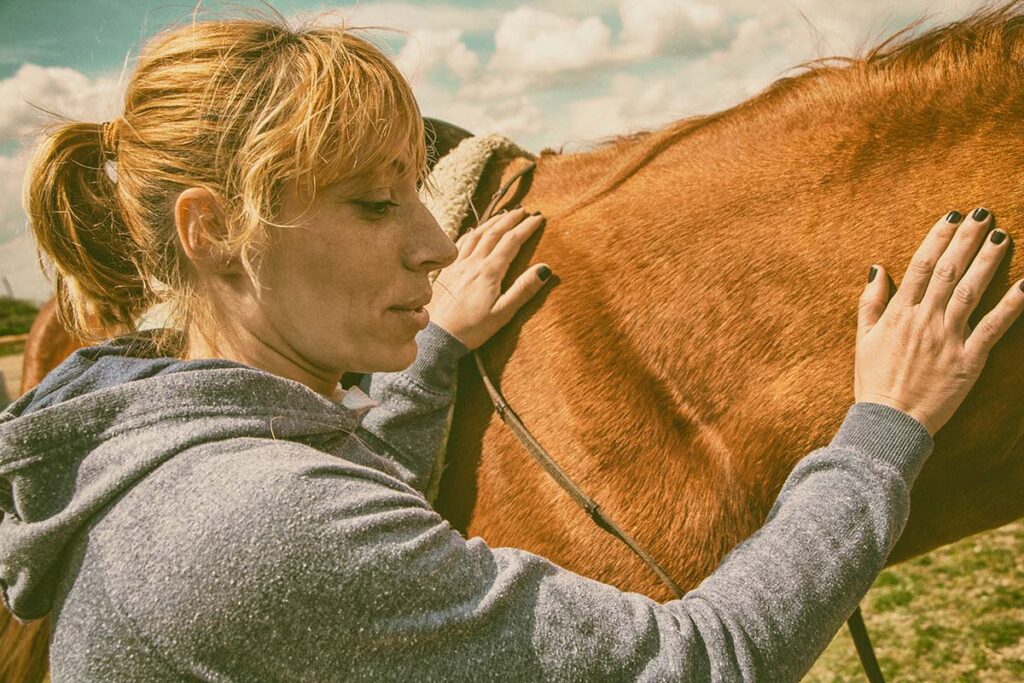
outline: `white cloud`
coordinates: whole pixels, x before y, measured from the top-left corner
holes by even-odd
[[[864,45],[871,45],[903,27],[925,10],[933,12],[933,19],[919,30],[962,17],[980,4],[963,0],[930,1],[913,0],[897,5],[811,0],[790,6],[787,10],[770,12],[745,0],[730,0],[720,5],[733,22],[732,39],[726,46],[689,59],[679,58],[641,75],[609,70],[607,90],[567,103],[559,114],[545,111],[549,124],[544,132],[530,141],[535,146],[566,144],[568,151],[604,137],[645,129],[655,129],[683,117],[722,110],[749,99],[783,75],[795,74],[790,68],[803,61],[831,54],[848,55]]]
[[[10,239],[16,234],[24,230],[26,221],[21,205],[22,185],[29,154],[27,150],[22,150],[11,156],[0,156],[0,244]]]
[[[564,16],[529,6],[521,6],[503,16],[494,36],[495,52],[489,64],[490,69],[507,72],[547,74],[586,67],[610,59],[611,30],[597,15],[579,19]]]
[[[519,95],[488,100],[453,97],[447,89],[425,82],[415,86],[415,93],[423,115],[442,119],[456,124],[477,135],[496,133],[515,139],[533,136],[545,130],[546,118],[538,105],[528,95]]]
[[[21,206],[22,183],[29,156],[28,150],[20,150],[11,156],[0,156],[0,274],[7,279],[15,296],[40,301],[48,297],[52,289],[38,267],[34,242],[27,230],[26,218]]]
[[[321,24],[334,24],[342,21],[349,26],[382,26],[406,31],[447,30],[454,27],[469,32],[494,29],[503,12],[496,8],[471,8],[440,4],[420,5],[407,2],[368,2],[353,4],[324,12],[304,11],[289,16],[298,23],[309,22]]]
[[[622,0],[619,5],[619,13],[622,24],[621,43],[616,51],[619,59],[634,59],[647,58],[667,52],[680,53],[698,53],[720,45],[729,38],[729,29],[726,21],[727,15],[720,7],[687,0]]]
[[[443,30],[423,30],[412,33],[394,60],[406,77],[412,82],[428,77],[435,68],[442,65],[462,80],[470,79],[477,72],[480,58],[461,41],[462,31],[458,29],[447,29]]]
[[[568,73],[600,69],[609,69],[666,54],[698,54],[727,45],[732,31],[727,20],[727,14],[717,7],[692,0],[621,0],[617,8],[623,29],[617,37],[613,37],[612,29],[599,15],[572,17],[527,5],[518,7],[503,16],[495,32],[495,51],[482,78],[467,84],[461,96],[487,98],[515,95],[535,86],[549,86]]]
[[[573,132],[573,141],[585,141],[658,127],[692,112],[694,103],[686,88],[682,88],[670,78],[645,78],[629,75],[617,75],[612,80],[612,87],[607,94],[570,103],[567,107],[568,127]]]
[[[456,102],[449,108],[453,121],[467,122],[476,134],[498,133],[513,139],[541,131],[544,127],[545,117],[542,111],[529,97],[522,95],[517,97],[486,103]]]
[[[73,69],[62,67],[47,67],[26,63],[11,77],[0,81],[0,139],[20,138],[35,132],[41,124],[52,121],[52,117],[40,111],[39,107],[75,120],[100,121],[109,118],[119,111],[121,106],[117,80],[109,75],[92,78]]]
[[[41,303],[52,295],[53,287],[47,280],[38,266],[34,239],[26,232],[21,232],[14,239],[0,244],[0,275],[6,278],[15,297],[26,299]]]
[[[716,4],[729,16],[742,23],[755,22],[758,32],[751,31],[747,45],[751,50],[743,54],[744,65],[757,68],[764,49],[778,50],[789,56],[784,68],[804,59],[832,54],[852,55],[858,47],[873,44],[902,28],[918,17],[929,13],[933,18],[924,28],[960,18],[985,4],[982,0],[877,0],[870,2],[859,0],[793,0],[774,10],[768,10],[762,2],[751,0],[720,0]],[[738,45],[732,45],[729,50],[737,52]]]

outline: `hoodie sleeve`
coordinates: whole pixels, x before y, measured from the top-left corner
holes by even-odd
[[[273,501],[253,495],[253,508],[217,518],[231,526],[236,549],[210,546],[212,567],[193,566],[195,604],[180,605],[186,585],[178,586],[173,603],[183,625],[149,622],[156,637],[173,644],[176,628],[188,629],[198,660],[187,665],[190,670],[221,670],[224,677],[257,680],[455,680],[490,678],[521,681],[666,680],[705,681],[799,681],[868,590],[906,524],[912,483],[933,445],[930,434],[908,414],[876,403],[854,403],[833,442],[806,455],[791,472],[762,528],[733,549],[712,574],[683,598],[663,603],[580,576],[530,552],[463,538],[407,485],[374,470],[359,471],[326,462],[282,472],[268,487],[266,474],[258,491],[273,491]],[[205,586],[211,573],[223,580]],[[245,481],[234,467],[232,482]]]
[[[422,494],[426,494],[436,462],[445,448],[454,404],[457,366],[459,359],[469,353],[469,349],[455,337],[432,321],[416,335],[419,351],[416,360],[405,370],[393,373],[374,373],[364,376],[359,387],[380,405],[366,412],[356,434],[375,451],[390,457],[404,470],[402,479]]]

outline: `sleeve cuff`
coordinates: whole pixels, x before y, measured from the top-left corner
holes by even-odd
[[[908,482],[913,483],[925,461],[932,451],[934,444],[933,438],[921,423],[907,413],[883,404],[860,401],[851,406],[838,432],[831,442],[830,446],[856,450],[892,466],[902,473]]]
[[[459,360],[471,351],[462,342],[431,320],[427,326],[416,335],[418,350],[417,359],[404,371],[420,383],[432,388],[444,390],[450,389],[455,380]]]

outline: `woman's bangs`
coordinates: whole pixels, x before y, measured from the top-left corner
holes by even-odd
[[[389,184],[400,178],[411,176],[418,182],[426,176],[426,154],[422,123],[417,117],[418,124],[393,120],[387,130],[381,131],[371,129],[337,144],[330,150],[318,155],[322,165],[314,173],[316,185],[321,186],[358,180],[359,186]]]

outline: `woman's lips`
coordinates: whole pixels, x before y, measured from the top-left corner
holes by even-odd
[[[416,325],[421,329],[425,328],[429,322],[429,312],[423,307],[413,309],[389,308],[388,311],[396,314],[399,318]]]

